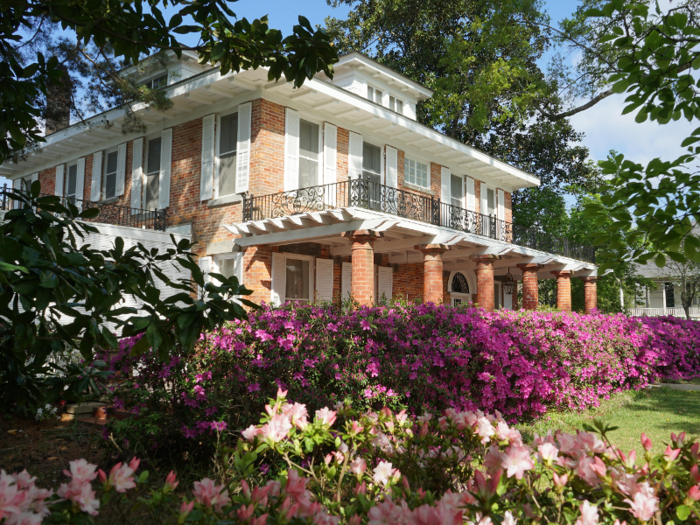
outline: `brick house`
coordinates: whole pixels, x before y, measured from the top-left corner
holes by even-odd
[[[122,134],[120,125],[128,116],[124,108],[114,109],[54,133],[21,161],[0,166],[0,172],[20,188],[23,181],[41,180],[43,191],[102,208],[98,220],[134,230],[159,229],[196,240],[200,266],[208,273],[235,275],[252,291],[255,302],[339,300],[349,294],[363,305],[391,297],[456,304],[472,301],[487,309],[519,307],[517,291],[521,281],[522,307],[533,310],[537,305],[537,279],[557,279],[559,308],[571,310],[571,276],[585,280],[586,311],[596,307],[596,268],[592,248],[571,245],[553,232],[528,231],[512,224],[511,194],[516,190],[539,185],[538,178],[416,122],[416,104],[430,97],[433,92],[355,51],[340,58],[333,81],[320,74],[299,89],[284,81],[270,82],[264,69],[223,75],[186,54],[179,60],[172,56],[161,64],[162,70],[141,81],[164,90],[174,106],[163,113],[137,103],[131,108],[148,127],[143,133]]]

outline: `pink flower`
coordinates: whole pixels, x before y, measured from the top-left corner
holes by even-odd
[[[222,507],[231,502],[227,492],[223,486],[216,485],[213,480],[206,478],[199,482],[195,482],[193,493],[195,500],[209,508],[213,507],[220,512]]]
[[[689,498],[693,501],[699,501],[700,499],[700,485],[696,486],[694,486],[689,489],[688,494],[688,498]]]
[[[559,452],[557,448],[553,444],[549,443],[545,443],[538,446],[538,454],[542,461],[547,463],[551,463],[556,460]]]
[[[68,499],[77,504],[82,511],[92,515],[97,515],[100,504],[100,500],[95,498],[95,493],[92,489],[89,481],[81,481],[75,478],[68,484],[62,484],[58,489],[57,493],[60,497]]]
[[[491,437],[495,435],[495,431],[492,424],[486,417],[480,417],[477,421],[477,434],[482,438],[481,441],[483,445],[489,442]]]
[[[245,430],[241,434],[244,439],[248,441],[253,441],[255,437],[261,433],[260,429],[258,429],[255,425],[251,425]]]
[[[357,457],[349,464],[350,471],[358,477],[359,480],[362,476],[366,470],[366,462],[362,457]]]
[[[183,502],[180,509],[180,516],[183,517],[187,516],[192,510],[194,506],[194,501],[188,503],[184,500]]]
[[[41,524],[42,520],[42,516],[29,511],[13,515],[8,519],[7,524],[10,525],[37,525]]]
[[[633,500],[625,499],[624,501],[629,504],[633,515],[638,519],[645,522],[650,520],[658,509],[658,498],[651,494],[651,490],[641,490],[635,494]]]
[[[528,448],[523,446],[509,446],[506,450],[502,457],[502,461],[501,466],[506,470],[506,474],[508,478],[515,476],[518,480],[522,479],[525,471],[530,470],[535,466],[530,456],[530,452]]]
[[[308,418],[308,413],[305,405],[303,404],[295,403],[291,405],[288,404],[283,407],[283,414],[290,418],[292,424],[298,428],[302,430],[308,425],[307,416]]]
[[[653,446],[651,440],[647,437],[645,433],[641,433],[641,443],[643,447],[646,451],[651,451]]]
[[[179,484],[179,483],[176,479],[176,475],[174,471],[170,471],[170,472],[167,476],[165,481],[165,485],[168,489],[173,490],[175,490]]]
[[[504,518],[501,525],[516,525],[517,521],[517,519],[515,519],[510,511],[506,511]]]
[[[117,492],[124,493],[125,491],[136,487],[133,476],[132,475],[134,471],[129,466],[118,463],[111,469],[108,480],[109,484],[114,487]]]
[[[670,445],[667,445],[667,447],[665,451],[664,450],[664,455],[665,459],[669,462],[676,460],[680,453],[680,449],[671,449]]]
[[[315,412],[316,417],[318,421],[324,425],[332,426],[336,420],[336,412],[326,407],[322,409]]]
[[[581,504],[579,508],[581,515],[574,525],[597,525],[598,521],[598,507],[590,504],[586,499]]]
[[[282,414],[276,414],[260,429],[259,433],[264,439],[268,439],[275,443],[285,439],[292,428],[292,425],[288,417]]]
[[[568,476],[567,474],[563,474],[559,476],[555,473],[553,473],[553,480],[556,487],[560,489],[564,487],[568,481]]]
[[[97,476],[96,470],[97,466],[89,463],[85,459],[81,459],[72,461],[69,463],[70,467],[70,472],[64,469],[63,473],[78,482],[89,482],[95,479]]]
[[[392,478],[395,482],[400,475],[398,469],[394,469],[391,462],[381,461],[375,468],[373,472],[373,479],[375,483],[380,484],[386,486]]]

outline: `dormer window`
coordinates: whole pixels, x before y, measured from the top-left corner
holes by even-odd
[[[155,77],[143,83],[143,87],[154,90],[163,87],[167,85],[168,77],[168,73],[166,72]]]
[[[367,91],[367,99],[376,103],[382,106],[382,101],[383,93],[382,91],[368,84]]]
[[[403,101],[391,95],[389,98],[389,109],[396,112],[400,114],[403,114]]]

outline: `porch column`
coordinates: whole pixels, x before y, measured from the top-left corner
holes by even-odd
[[[476,268],[475,272],[477,277],[477,300],[478,306],[491,313],[494,309],[494,274],[493,261],[500,259],[500,255],[478,255],[469,257],[476,262]]]
[[[570,313],[572,309],[571,301],[572,303],[571,294],[571,284],[570,279],[573,273],[574,272],[563,270],[550,272],[557,278],[557,308]]]
[[[597,309],[597,277],[591,276],[586,277],[580,277],[584,284],[584,310],[586,314],[592,313],[593,311]]]
[[[351,280],[351,297],[361,305],[370,306],[374,304],[374,254],[373,243],[384,234],[373,230],[356,230],[343,233],[343,236],[349,239],[352,243],[351,254],[352,269]]]
[[[527,263],[525,264],[518,264],[517,267],[523,272],[523,303],[522,307],[527,310],[536,310],[538,306],[538,280],[537,273],[544,265],[533,263]]]
[[[442,254],[449,249],[447,246],[440,244],[426,244],[422,245],[417,245],[413,248],[423,253],[424,283],[423,302],[428,303],[441,304],[443,301],[443,267]]]

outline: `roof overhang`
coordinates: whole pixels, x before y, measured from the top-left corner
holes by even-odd
[[[173,107],[163,113],[143,103],[132,104],[131,109],[147,126],[162,127],[187,121],[230,99],[246,95],[265,98],[286,106],[291,102],[321,119],[363,134],[373,134],[387,144],[408,152],[421,152],[433,162],[449,167],[454,174],[466,174],[510,192],[523,188],[539,186],[539,178],[505,163],[477,149],[461,143],[415,121],[322,80],[312,79],[296,90],[289,81],[268,81],[266,68],[222,75],[217,68],[204,72],[163,88],[173,103]],[[8,160],[0,166],[0,174],[12,180],[104,148],[105,141],[132,140],[143,133],[122,134],[121,127],[128,114],[127,108],[121,107],[100,114],[45,137],[46,141],[24,154],[19,160]]]
[[[597,268],[595,264],[512,244],[505,241],[445,228],[362,208],[350,207],[301,214],[228,225],[224,227],[239,237],[233,241],[234,249],[263,245],[279,246],[304,242],[313,242],[328,245],[332,256],[351,256],[351,242],[340,235],[346,231],[361,230],[371,230],[382,232],[383,237],[374,243],[374,253],[387,254],[391,263],[402,264],[423,262],[423,254],[415,249],[415,245],[442,244],[450,247],[442,257],[444,270],[476,267],[470,257],[476,255],[497,255],[501,258],[494,262],[495,275],[504,275],[518,264],[531,263],[542,264],[541,278],[554,278],[550,271],[567,270],[575,272],[577,276],[597,275]],[[516,278],[520,275],[520,271],[514,271]]]

